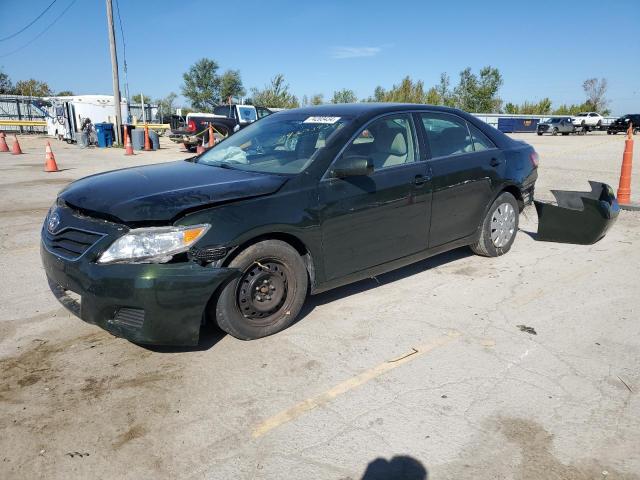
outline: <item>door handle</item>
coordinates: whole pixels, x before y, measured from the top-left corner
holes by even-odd
[[[419,174],[414,177],[414,181],[413,182],[416,186],[420,186],[426,183],[429,179],[429,177],[422,175]]]
[[[491,167],[496,167],[502,163],[501,161],[495,158],[492,158],[489,163]]]

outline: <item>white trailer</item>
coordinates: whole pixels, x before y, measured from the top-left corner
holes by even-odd
[[[77,96],[48,97],[44,99],[48,105],[43,109],[46,113],[47,134],[71,143],[77,141],[84,119],[89,118],[93,124],[105,122],[115,124],[115,113],[113,96],[105,95],[80,95]],[[120,106],[123,119],[128,117],[127,101],[122,101]]]

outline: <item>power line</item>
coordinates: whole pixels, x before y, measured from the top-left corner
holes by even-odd
[[[0,41],[5,41],[12,38],[16,36],[24,31],[32,25],[38,20],[55,4],[57,0],[53,0],[36,18],[24,27],[18,31],[13,34],[3,38],[0,38]]]
[[[73,0],[53,21],[41,32],[35,37],[27,43],[16,49],[7,53],[0,55],[0,59],[9,56],[22,50],[30,45],[38,39],[47,32],[50,28],[54,26],[61,17],[75,4],[77,0]]]

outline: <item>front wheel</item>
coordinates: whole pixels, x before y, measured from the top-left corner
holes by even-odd
[[[241,274],[239,278],[231,282],[222,290],[215,307],[215,317],[220,328],[234,337],[244,340],[256,339],[274,334],[288,327],[294,322],[306,299],[308,284],[307,270],[300,254],[290,244],[277,240],[267,240],[249,246],[230,262],[229,267],[240,270]]]
[[[495,257],[503,255],[509,251],[515,239],[519,223],[519,206],[514,196],[508,192],[504,192],[498,196],[489,209],[482,223],[481,228],[480,236],[477,242],[470,246],[474,253],[482,256]]]
[[[552,133],[553,136],[556,136],[557,135],[559,131],[558,128],[553,128]]]

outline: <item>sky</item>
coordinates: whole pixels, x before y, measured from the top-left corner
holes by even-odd
[[[460,71],[469,66],[475,72],[487,64],[500,69],[504,82],[498,95],[506,102],[536,101],[549,96],[555,105],[585,101],[582,84],[586,78],[603,77],[609,81],[608,97],[612,114],[640,113],[640,0],[520,1],[463,0],[453,1],[341,1],[239,0],[223,2],[189,0],[148,2],[131,0],[118,0],[124,34],[130,95],[141,93],[156,99],[172,91],[180,94],[183,73],[201,57],[213,58],[222,70],[239,68],[245,88],[264,87],[275,74],[283,73],[292,92],[299,97],[321,93],[329,100],[336,89],[353,89],[359,98],[369,97],[377,85],[389,88],[408,75],[430,87],[438,82],[441,72],[447,72],[455,85]],[[14,81],[31,78],[46,81],[54,91],[71,90],[77,94],[113,94],[105,0],[57,0],[51,8],[29,28],[10,39],[0,41],[0,66]],[[35,19],[53,0],[0,0],[0,40],[13,34]],[[124,51],[118,19],[114,11],[122,87],[124,92]],[[180,96],[178,103],[189,104]]]

